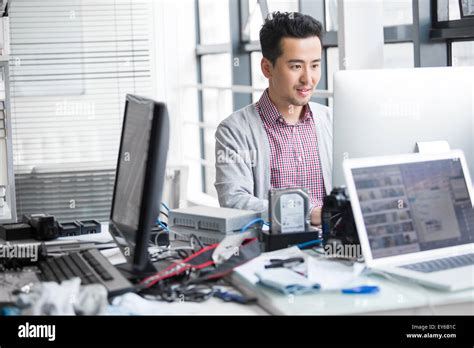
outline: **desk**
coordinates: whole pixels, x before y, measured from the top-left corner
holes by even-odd
[[[423,287],[415,283],[390,281],[380,276],[361,276],[364,283],[377,285],[381,288],[379,293],[368,295],[345,295],[333,292],[325,292],[294,296],[286,296],[272,290],[259,286],[254,286],[248,283],[234,272],[228,279],[237,289],[246,292],[252,292],[259,300],[258,305],[241,305],[234,303],[226,303],[218,299],[214,298],[202,303],[181,302],[177,303],[168,303],[159,301],[153,302],[148,301],[149,308],[145,308],[141,314],[174,315],[264,315],[268,313],[282,315],[358,315],[362,314],[423,315],[474,315],[474,289],[449,293]],[[84,239],[104,242],[110,240],[110,236],[104,227],[102,233],[95,235],[81,236],[81,238],[68,237],[63,239]],[[113,263],[117,263],[116,252],[111,249],[103,252]]]
[[[400,280],[391,276],[391,280],[379,275],[363,275],[359,277],[357,283],[364,284],[376,285],[380,288],[380,292],[373,294],[354,294],[348,295],[337,292],[323,291],[300,295],[285,295],[273,289],[253,284],[235,271],[231,278],[232,284],[240,290],[253,291],[259,300],[259,304],[272,314],[283,315],[359,315],[363,314],[384,315],[388,314],[393,315],[474,315],[474,289],[455,292],[446,292],[426,287],[408,280]],[[317,256],[312,252],[307,252],[312,256]]]
[[[401,283],[394,283],[378,276],[365,276],[367,283],[378,285],[381,289],[378,294],[362,295],[347,295],[331,292],[325,292],[293,296],[287,296],[270,289],[259,286],[253,287],[233,273],[232,282],[239,289],[253,290],[259,299],[259,304],[272,314],[283,315],[358,315],[363,314],[384,315],[388,314],[395,315],[474,315],[474,289],[452,293],[448,293],[426,288],[420,288],[419,284]]]

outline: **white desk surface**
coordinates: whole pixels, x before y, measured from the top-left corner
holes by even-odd
[[[338,292],[320,292],[295,296],[282,294],[276,291],[259,286],[252,286],[234,273],[233,280],[237,287],[242,287],[253,290],[259,299],[261,305],[273,314],[296,315],[345,315],[368,314],[431,314],[436,315],[440,314],[463,315],[474,315],[474,289],[449,293],[423,287],[417,284],[404,282],[396,283],[379,276],[362,276],[363,283],[380,286],[380,292],[373,294],[344,295]]]

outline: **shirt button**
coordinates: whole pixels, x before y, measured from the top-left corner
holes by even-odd
[[[299,156],[298,159],[301,163],[302,161],[302,156]]]

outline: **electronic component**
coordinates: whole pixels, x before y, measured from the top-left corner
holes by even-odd
[[[23,215],[23,222],[28,224],[32,227],[33,231],[33,237],[38,240],[49,240],[57,238],[59,235],[59,227],[55,217],[47,214],[33,214],[29,215]]]
[[[16,223],[12,224],[8,224],[0,225],[0,238],[6,241],[18,240],[29,239],[33,238],[33,232],[32,228],[29,224],[21,223]]]
[[[308,231],[309,227],[308,215],[310,202],[306,189],[294,188],[288,189],[270,189],[269,211],[269,215],[271,226],[271,234],[286,233],[298,233]]]
[[[63,222],[59,223],[59,235],[60,237],[73,236],[81,235],[81,226],[77,221],[73,221],[71,222]]]
[[[316,228],[312,226],[309,226],[309,231],[303,232],[285,233],[275,234],[268,231],[262,231],[261,235],[261,239],[263,251],[267,252],[287,248],[309,242],[316,241],[320,239],[320,231]]]
[[[197,230],[196,229],[179,226],[173,226],[171,230],[171,235],[173,235],[175,240],[189,242],[192,235],[196,236],[204,245],[210,245],[214,244],[219,243],[225,238],[230,235],[241,233],[239,232],[225,234],[223,233],[216,233],[215,231]],[[251,237],[257,237],[257,229],[248,229],[247,232],[251,232]]]
[[[88,220],[82,221],[76,220],[76,221],[81,227],[81,234],[91,234],[100,233],[101,231],[101,223],[96,220]]]
[[[253,211],[227,208],[223,208],[203,206],[192,206],[194,207],[176,209],[169,211],[169,223],[170,227],[176,227],[174,226],[184,227],[196,230],[218,232],[224,234],[230,233],[239,232],[246,224],[255,219],[261,217],[260,213]]]
[[[344,186],[334,188],[329,195],[325,197],[323,201],[322,216],[323,243],[325,247],[328,244],[334,246],[333,250],[336,250],[336,246],[341,244],[344,245],[360,244],[351,206],[350,201]]]

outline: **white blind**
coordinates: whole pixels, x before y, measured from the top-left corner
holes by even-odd
[[[9,13],[10,19],[11,47],[10,59],[11,73],[11,98],[14,163],[19,214],[39,212],[48,212],[56,215],[62,220],[92,218],[108,220],[123,114],[124,100],[127,93],[150,96],[152,92],[150,61],[150,44],[151,2],[146,0],[16,0],[11,2]]]

